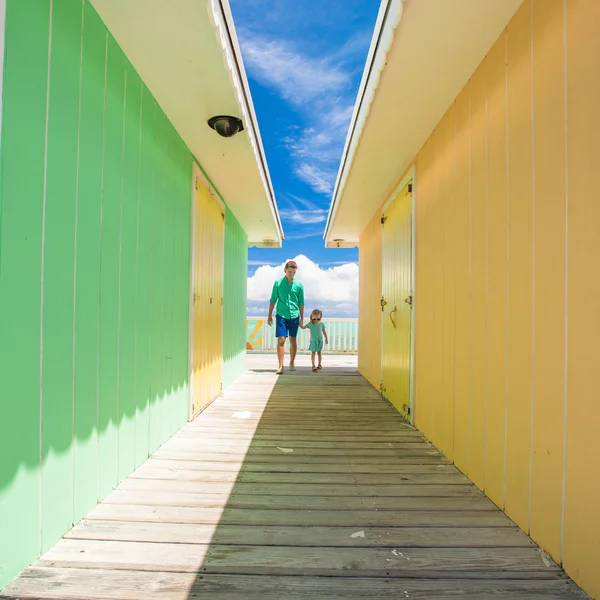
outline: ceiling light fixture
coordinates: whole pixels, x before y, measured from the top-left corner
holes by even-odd
[[[227,138],[231,137],[244,130],[242,121],[237,117],[222,115],[212,117],[208,121],[208,125],[213,129],[221,136]]]

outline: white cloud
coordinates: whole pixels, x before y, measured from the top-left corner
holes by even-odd
[[[264,85],[275,89],[287,100],[295,105],[302,105],[319,97],[326,93],[343,88],[348,82],[349,74],[332,64],[325,58],[312,58],[297,52],[285,42],[278,40],[268,40],[245,32],[241,38],[244,61],[255,78]]]
[[[357,263],[348,263],[328,268],[323,268],[302,254],[293,259],[298,263],[297,279],[303,283],[305,290],[305,296],[306,314],[316,307],[323,310],[325,316],[334,317],[356,317],[358,313],[358,285],[359,269]],[[276,267],[265,265],[258,268],[252,277],[248,277],[248,308],[249,314],[267,314],[268,304],[274,281],[284,275],[283,268],[285,261]]]
[[[314,164],[302,162],[294,170],[295,174],[302,180],[309,185],[316,191],[323,194],[330,195],[332,192],[336,174],[334,170],[330,169],[324,169]]]
[[[314,208],[313,209],[299,210],[281,209],[279,212],[282,218],[286,219],[294,223],[303,224],[314,224],[324,222],[327,217],[327,210]]]
[[[240,36],[244,60],[249,73],[262,84],[275,90],[287,101],[303,114],[306,124],[304,128],[292,126],[282,140],[295,161],[293,171],[297,178],[309,185],[314,191],[328,197],[332,194],[338,167],[354,105],[356,91],[352,82],[353,74],[336,53],[325,56],[314,57],[298,51],[286,41],[265,38],[244,30]]]
[[[248,260],[248,264],[249,266],[264,265],[278,265],[279,263],[272,261],[252,260]]]

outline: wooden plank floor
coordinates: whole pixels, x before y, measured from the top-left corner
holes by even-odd
[[[355,370],[355,358],[327,356],[323,372],[312,374],[305,356],[298,359],[301,367],[278,378],[273,372],[274,356],[250,358],[251,369],[193,422],[187,425],[47,553],[4,591],[3,599],[169,599],[281,599],[358,598],[565,599],[588,598],[545,554],[414,429],[404,421]]]

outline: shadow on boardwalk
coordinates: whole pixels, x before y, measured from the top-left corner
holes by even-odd
[[[378,598],[568,599],[587,598],[520,530],[390,407],[356,371],[356,357],[327,356],[324,371],[314,375],[308,366],[308,357],[299,357],[298,371],[278,377],[273,374],[274,355],[249,356],[250,370],[194,421],[186,426],[6,591],[2,598],[37,599],[231,599]]]

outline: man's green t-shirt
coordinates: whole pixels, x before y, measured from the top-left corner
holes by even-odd
[[[270,302],[276,303],[276,312],[282,317],[288,319],[293,319],[299,317],[299,307],[304,305],[304,289],[302,284],[294,279],[290,284],[285,276],[275,282],[273,286]]]

